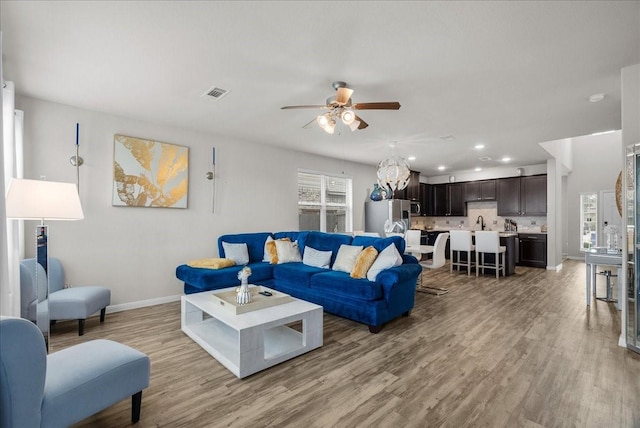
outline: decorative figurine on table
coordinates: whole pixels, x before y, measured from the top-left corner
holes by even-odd
[[[237,293],[236,300],[239,305],[243,305],[251,302],[252,298],[251,293],[249,289],[248,278],[252,273],[251,269],[247,266],[246,266],[238,272],[238,278],[241,282],[241,286],[236,290]]]

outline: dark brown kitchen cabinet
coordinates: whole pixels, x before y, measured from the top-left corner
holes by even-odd
[[[533,267],[546,268],[547,262],[547,236],[544,234],[525,234],[521,233],[518,234],[519,242],[519,265]]]
[[[466,207],[464,191],[465,190],[464,183],[451,183],[447,185],[448,187],[448,206],[449,210],[447,215],[454,216],[466,216]]]
[[[546,179],[546,175],[539,175],[535,176],[519,177],[497,179],[497,212],[499,216],[546,216],[547,212]]]
[[[469,182],[465,183],[465,201],[469,202],[473,201],[496,200],[496,180],[484,180],[482,181],[477,181]]]
[[[547,212],[547,175],[541,175],[539,176],[535,176],[521,177],[521,203],[522,215],[533,216],[546,216]]]
[[[433,204],[432,215],[437,216],[446,216],[448,211],[447,196],[447,184],[435,184],[433,187]]]
[[[394,199],[402,199],[415,201],[419,201],[420,197],[420,183],[419,179],[420,173],[416,171],[410,171],[410,176],[408,185],[405,189],[399,190],[394,191]]]
[[[448,183],[433,185],[433,216],[466,216],[466,206],[464,198],[464,183]]]
[[[434,215],[433,212],[433,185],[425,183],[420,183],[420,191],[421,197],[419,201],[421,208],[421,215],[426,216],[430,216]]]
[[[413,201],[419,201],[420,197],[420,180],[419,182],[420,173],[416,171],[410,171],[410,180],[408,185],[406,189],[406,194],[405,199]]]

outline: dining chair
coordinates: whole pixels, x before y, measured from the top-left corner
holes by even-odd
[[[449,237],[449,233],[439,233],[434,244],[433,257],[432,259],[420,262],[421,266],[430,269],[436,269],[441,267],[446,264],[446,258],[445,253],[447,241]]]
[[[406,251],[406,252],[414,256],[420,261],[422,254],[421,252],[411,252],[408,247],[419,247],[421,243],[421,230],[406,230],[404,237],[406,244],[405,248],[410,251]]]
[[[504,277],[506,273],[505,266],[505,260],[506,246],[500,246],[498,231],[475,231],[475,238],[476,264],[476,275],[477,277],[481,268],[484,275],[484,269],[487,268],[494,269],[496,274],[496,278],[499,278],[500,271],[501,269]],[[495,263],[485,262],[485,253],[494,254],[495,258]]]
[[[471,231],[463,230],[449,230],[450,240],[450,272],[452,273],[455,266],[459,270],[464,267],[466,267],[468,275],[470,276],[473,263],[473,256],[475,249]],[[462,260],[461,254],[466,253],[466,260]]]
[[[446,265],[446,258],[445,254],[446,250],[446,245],[449,238],[449,233],[439,233],[434,244],[432,259],[421,262],[419,263],[423,268],[432,269],[437,269]],[[449,291],[445,288],[430,286],[426,286],[423,284],[424,276],[421,272],[420,279],[420,287],[416,290],[432,294],[439,295],[445,294]]]

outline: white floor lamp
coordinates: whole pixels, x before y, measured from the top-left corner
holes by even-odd
[[[6,215],[7,219],[24,220],[40,220],[40,224],[36,228],[36,289],[32,294],[36,299],[27,303],[22,297],[21,316],[35,322],[42,331],[48,347],[49,338],[48,283],[46,275],[48,264],[48,226],[44,224],[44,220],[80,220],[84,217],[76,185],[72,183],[66,183],[12,178],[6,197]],[[44,285],[38,288],[37,284]]]

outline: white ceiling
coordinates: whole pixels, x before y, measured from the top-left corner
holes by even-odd
[[[417,156],[411,167],[426,176],[444,174],[435,168],[442,163],[450,173],[505,165],[497,159],[510,155],[513,166],[543,163],[548,156],[537,143],[621,127],[620,69],[640,62],[640,1],[428,2],[307,2],[297,1],[221,2],[133,1],[127,2],[1,1],[0,8],[5,79],[14,81],[19,94],[97,111],[246,140],[375,165],[390,154],[389,142],[397,141],[396,155]],[[301,128],[321,112],[313,110],[280,110],[284,105],[321,104],[334,93],[331,82],[343,79],[354,89],[353,102],[398,101],[403,105],[399,111],[360,111],[359,115],[370,125],[366,130],[329,135],[317,127]],[[232,92],[218,101],[200,96],[214,85]],[[590,104],[589,95],[606,93],[604,101]],[[486,145],[482,152],[472,149],[477,142]],[[439,137],[453,135],[451,142]],[[481,163],[480,156],[493,158]]]

